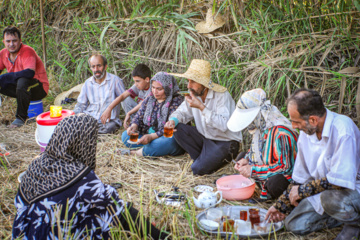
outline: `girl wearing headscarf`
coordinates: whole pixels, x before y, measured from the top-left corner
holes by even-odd
[[[96,164],[96,151],[98,128],[97,121],[89,115],[82,114],[75,116],[71,116],[64,119],[57,125],[46,149],[39,157],[32,161],[21,181],[19,189],[15,199],[15,205],[17,212],[13,225],[12,238],[17,239],[83,239],[87,238],[94,239],[110,239],[110,230],[114,225],[118,229],[130,230],[129,223],[124,214],[127,208],[133,220],[138,216],[138,211],[131,207],[127,207],[114,188],[101,182],[94,172]],[[159,239],[164,236],[148,222],[146,232],[150,232],[154,238]]]
[[[293,129],[289,120],[274,106],[266,98],[266,93],[261,89],[256,89],[245,92],[237,102],[237,107],[227,124],[230,130],[236,132],[247,128],[252,137],[251,149],[244,155],[239,154],[235,168],[241,174],[246,177],[251,177],[260,183],[262,190],[259,201],[263,201],[271,198],[275,199],[280,196],[290,183],[295,160],[297,152],[297,143],[298,133]]]
[[[133,119],[131,125],[122,135],[122,142],[128,147],[133,149],[141,147],[139,149],[130,151],[126,149],[119,149],[122,154],[135,154],[139,156],[153,156],[176,155],[184,153],[183,149],[179,146],[174,138],[167,138],[163,136],[164,132],[164,126],[168,119],[171,113],[175,111],[179,105],[183,102],[184,98],[179,93],[179,87],[174,77],[165,72],[157,72],[151,80],[151,85],[152,91],[148,97],[143,102],[139,110]],[[137,144],[133,144],[129,141],[130,137],[129,135],[135,131],[139,131],[139,139]]]

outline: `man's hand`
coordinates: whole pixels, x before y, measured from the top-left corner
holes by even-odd
[[[234,168],[239,171],[239,173],[245,177],[249,178],[251,175],[251,168],[252,168],[249,164],[243,165],[241,166],[237,163]]]
[[[289,199],[292,205],[296,207],[296,205],[297,207],[299,203],[296,201],[300,199],[299,194],[298,196],[298,191],[299,185],[296,185],[292,187],[289,194]]]
[[[149,143],[153,140],[154,140],[151,134],[146,134],[144,135],[139,139],[137,144],[141,144],[145,145]]]
[[[138,128],[137,124],[134,124],[134,123],[129,127],[127,129],[127,134],[130,136],[131,133],[138,130]]]
[[[127,129],[129,127],[130,123],[130,115],[128,114],[126,114],[124,121],[124,128]]]
[[[268,211],[265,217],[265,220],[269,220],[275,222],[283,221],[286,217],[286,215],[280,212],[273,206],[268,210]]]
[[[169,120],[169,121],[165,123],[164,127],[170,127],[175,128],[175,121],[173,120]]]
[[[100,119],[102,123],[103,124],[105,125],[108,119],[109,120],[110,120],[111,114],[111,110],[110,110],[107,108],[103,113],[100,118]]]
[[[197,108],[201,110],[202,111],[205,107],[205,106],[190,90],[190,96],[187,96],[185,97],[187,102],[188,102],[190,107],[195,108]]]

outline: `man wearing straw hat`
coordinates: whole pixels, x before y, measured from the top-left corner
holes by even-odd
[[[321,97],[318,92],[306,89],[297,89],[287,101],[287,108],[293,127],[301,130],[298,142],[298,152],[292,177],[294,181],[272,207],[268,211],[266,218],[275,221],[285,220],[286,229],[294,233],[303,235],[326,228],[332,228],[344,224],[343,229],[335,240],[342,240],[359,239],[360,235],[360,130],[349,117],[332,112],[325,108]]]
[[[31,101],[35,101],[43,99],[47,94],[49,88],[49,84],[44,65],[42,61],[33,48],[22,43],[20,30],[12,25],[4,29],[3,34],[3,41],[5,45],[4,49],[0,51],[0,74],[6,67],[7,73],[0,75],[0,93],[10,97],[16,98],[17,104],[16,118],[9,126],[10,128],[14,128],[23,126],[28,117],[27,112]]]
[[[208,61],[193,59],[187,71],[183,74],[172,74],[172,75],[188,79],[188,87],[191,96],[186,96],[186,100],[180,105],[176,111],[171,114],[166,126],[172,127],[176,127],[177,131],[174,134],[175,139],[182,148],[189,153],[190,156],[194,161],[191,167],[194,174],[199,175],[209,174],[224,166],[236,156],[239,148],[239,143],[242,139],[241,132],[233,132],[229,131],[226,124],[235,108],[235,103],[226,88],[212,82],[211,77],[211,66]],[[194,126],[185,125],[192,120],[196,121]]]
[[[255,179],[261,186],[261,192],[260,199],[255,201],[262,202],[271,199],[277,199],[287,188],[290,183],[295,160],[297,152],[297,142],[298,134],[292,127],[290,121],[274,106],[270,102],[266,97],[266,92],[262,89],[258,88],[244,92],[238,101],[236,109],[227,124],[228,128],[232,131],[237,132],[246,128],[252,137],[252,141],[250,149],[243,158],[240,156],[234,168],[239,171],[241,175]],[[255,202],[251,198],[248,202]]]

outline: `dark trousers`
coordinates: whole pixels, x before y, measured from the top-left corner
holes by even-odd
[[[239,149],[239,143],[236,141],[220,141],[207,139],[199,133],[196,127],[191,126],[179,123],[176,128],[177,130],[174,134],[175,139],[180,146],[187,152],[194,161],[191,166],[192,170],[195,175],[200,175],[209,174],[214,172],[222,167],[236,157]]]
[[[282,195],[283,193],[287,188],[290,183],[282,174],[278,174],[268,178],[265,183],[265,188],[272,199],[276,199]]]
[[[35,79],[23,78],[19,78],[16,85],[10,84],[6,88],[0,89],[0,93],[7,96],[12,97],[17,99],[17,107],[16,118],[18,118],[25,122],[27,118],[27,112],[31,101],[35,101],[43,99],[47,95],[43,88],[42,84],[39,80]]]

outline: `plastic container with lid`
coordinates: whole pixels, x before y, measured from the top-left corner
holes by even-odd
[[[63,119],[68,116],[69,116],[76,114],[71,110],[63,109],[62,112],[62,116],[53,118],[54,117],[50,117],[50,112],[45,112],[41,114],[36,117],[37,127],[36,131],[35,132],[35,139],[37,143],[40,147],[42,153],[45,149],[58,123]]]

